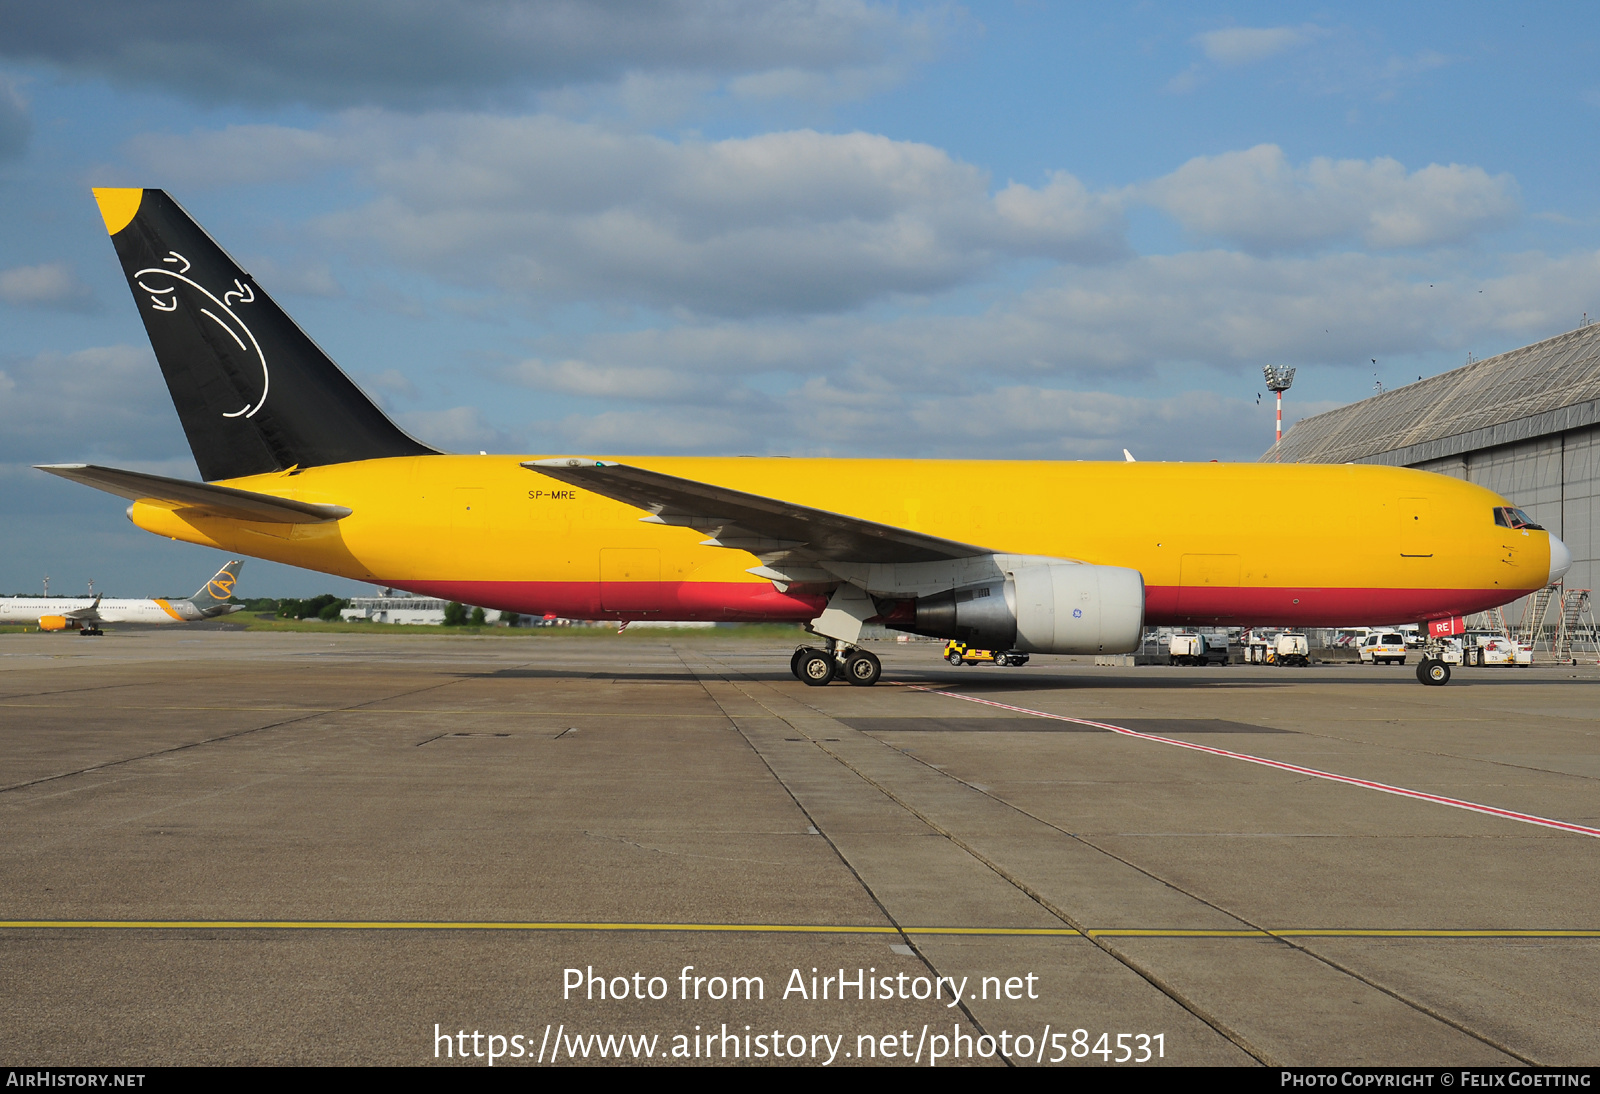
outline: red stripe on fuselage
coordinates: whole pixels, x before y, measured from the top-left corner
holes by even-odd
[[[593,582],[408,581],[395,583],[414,592],[473,605],[536,615],[553,615],[565,618],[630,620],[659,619],[725,622],[805,622],[816,617],[826,605],[826,595],[804,596],[780,593],[770,582],[637,582],[601,584]]]
[[[826,595],[781,593],[768,582],[655,582],[607,583],[604,589],[597,582],[404,581],[394,583],[419,594],[518,613],[584,619],[662,619],[727,622],[806,622],[816,617],[826,605]],[[1527,594],[1531,590],[1279,588],[1147,586],[1146,621],[1149,625],[1244,625],[1351,626],[1463,616],[1493,608]]]

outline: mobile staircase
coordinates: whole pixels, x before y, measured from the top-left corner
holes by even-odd
[[[1594,649],[1596,640],[1596,625],[1591,605],[1590,590],[1586,589],[1564,590],[1561,599],[1561,611],[1553,644],[1552,652],[1558,662],[1574,661],[1573,648],[1575,643],[1582,643]],[[1600,650],[1594,650],[1599,656]]]

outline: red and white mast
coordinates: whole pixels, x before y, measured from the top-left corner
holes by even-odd
[[[1279,366],[1267,365],[1262,367],[1266,384],[1276,397],[1276,431],[1274,449],[1275,453],[1282,440],[1282,393],[1291,387],[1296,369]]]

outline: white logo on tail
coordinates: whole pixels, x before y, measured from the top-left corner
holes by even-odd
[[[134,275],[135,282],[151,296],[152,308],[158,311],[171,312],[177,310],[177,281],[187,284],[208,299],[226,318],[220,316],[208,308],[200,307],[199,312],[221,327],[246,354],[253,353],[260,365],[263,378],[262,392],[258,400],[235,411],[222,414],[226,418],[251,417],[265,404],[270,378],[264,354],[249,328],[229,306],[233,303],[251,304],[255,299],[253,288],[235,279],[234,288],[227,291],[220,300],[206,288],[183,275],[192,265],[185,257],[174,251],[170,251],[162,263],[174,265],[182,264],[179,270],[148,268],[137,271]],[[153,280],[160,278],[172,279],[167,283],[150,286],[141,279],[148,276]]]

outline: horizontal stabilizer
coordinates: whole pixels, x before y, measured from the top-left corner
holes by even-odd
[[[534,460],[521,466],[608,498],[646,510],[654,523],[694,528],[714,534],[712,544],[751,551],[768,566],[823,561],[866,563],[915,563],[967,558],[994,553],[991,549],[702,482],[671,476],[614,462],[574,458]]]
[[[306,524],[335,521],[351,515],[352,510],[343,506],[308,503],[232,488],[86,464],[37,465],[38,469],[131,500],[165,503],[176,509],[198,511],[197,515],[213,516],[252,522]]]

